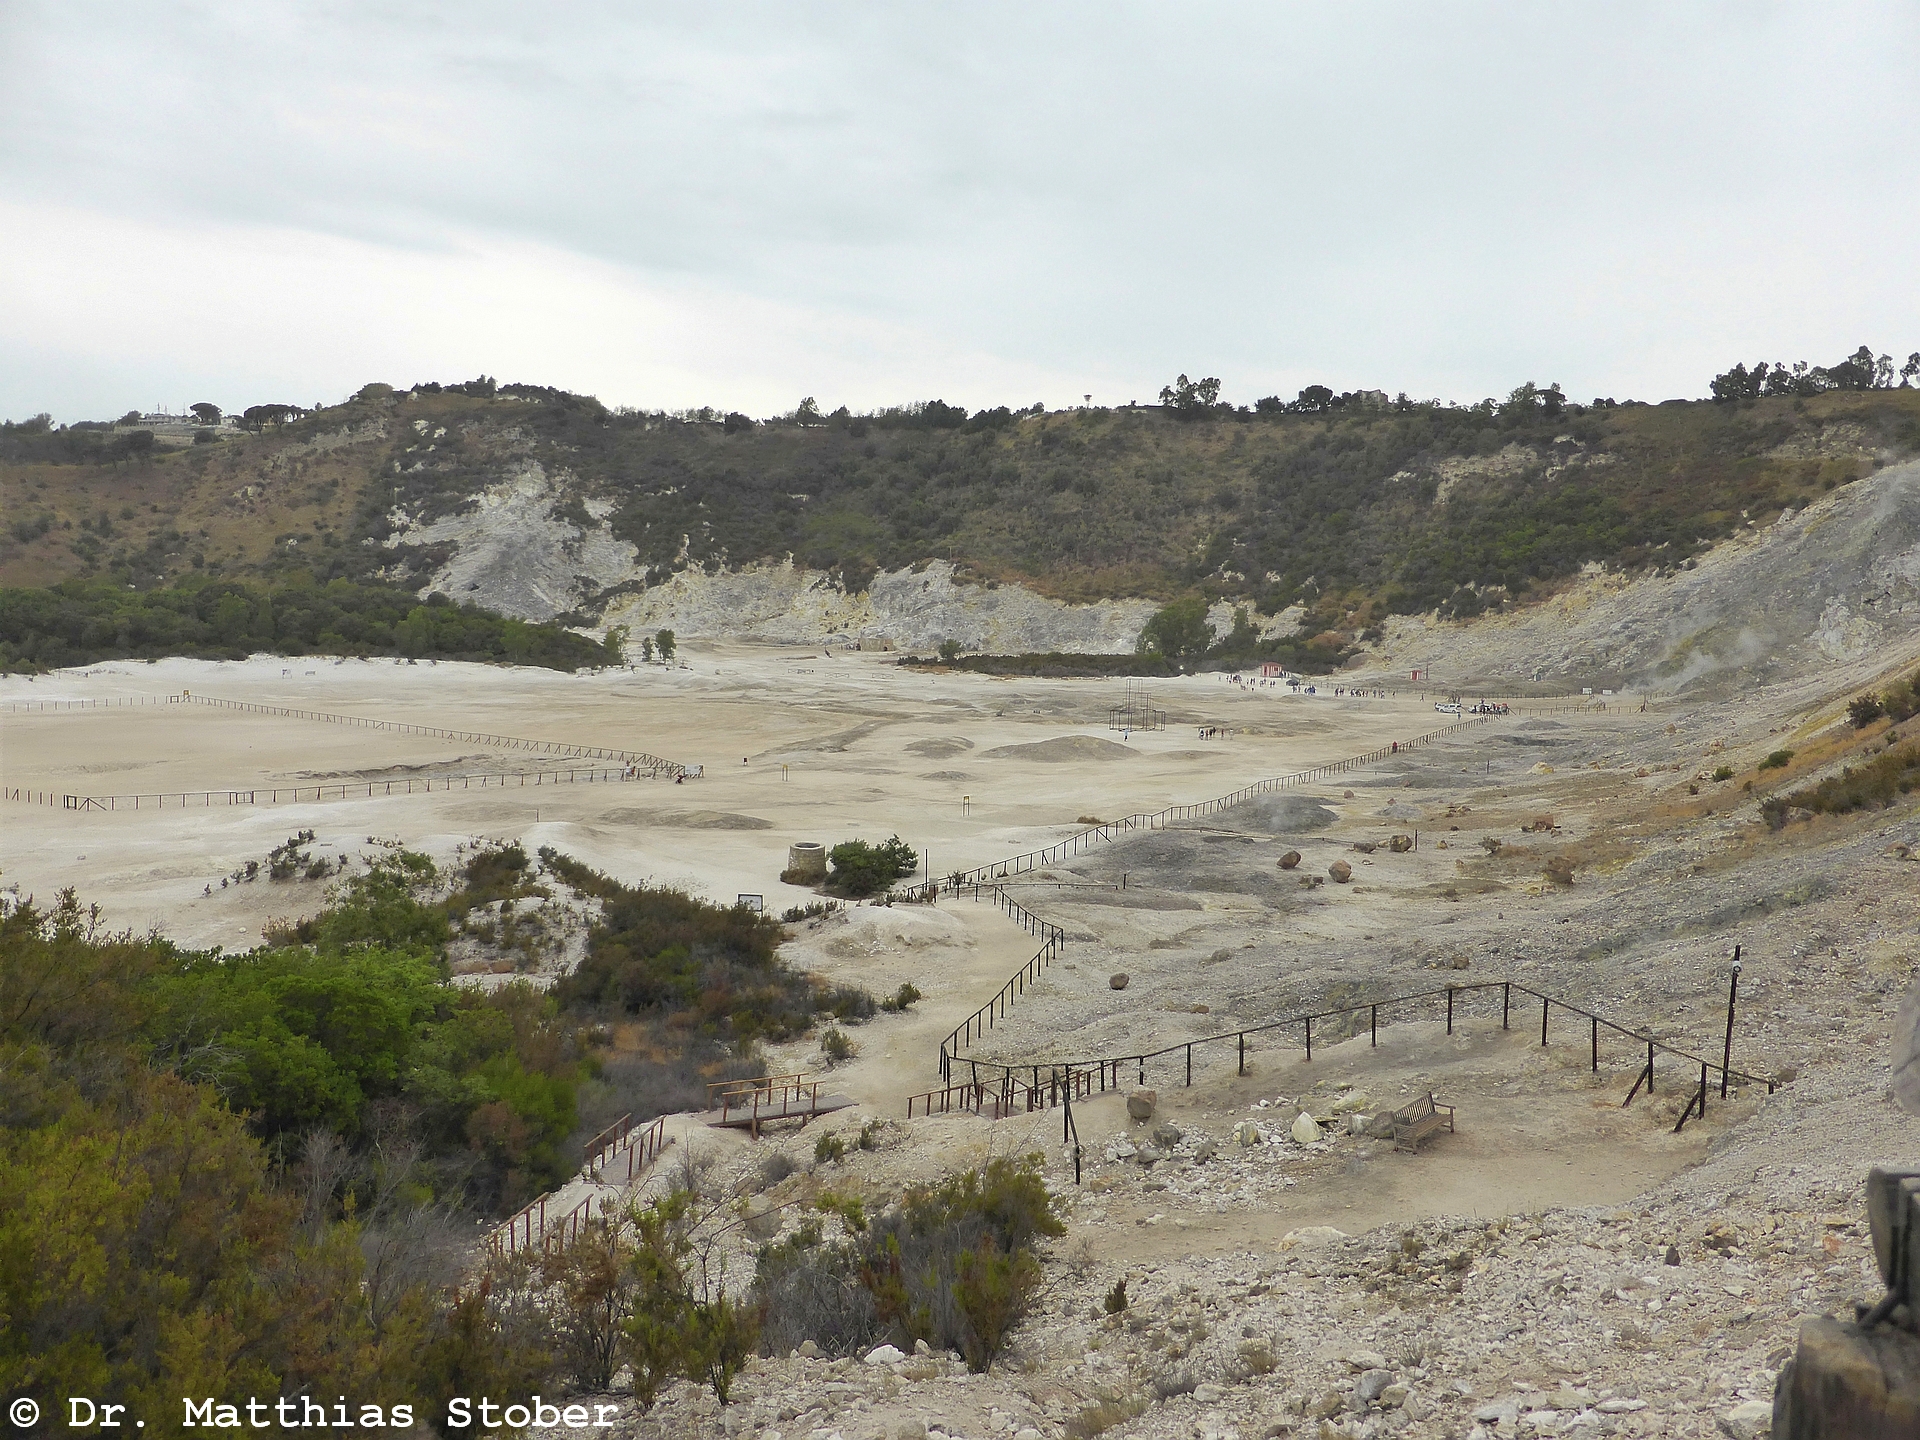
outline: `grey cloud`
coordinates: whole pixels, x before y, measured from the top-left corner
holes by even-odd
[[[14,194],[147,217],[308,230],[429,252],[477,232],[569,249],[671,286],[678,276],[759,297],[921,328],[973,348],[1151,390],[1176,368],[1217,370],[1239,397],[1301,375],[1472,398],[1528,377],[1621,392],[1701,391],[1705,366],[1769,350],[1920,342],[1907,258],[1916,214],[1915,13],[1900,6],[1799,7],[1620,5],[1557,12],[1526,6],[1050,6],[204,5],[196,9],[25,3],[12,7],[0,69],[0,173]],[[1692,329],[1687,346],[1649,340],[1658,325]]]

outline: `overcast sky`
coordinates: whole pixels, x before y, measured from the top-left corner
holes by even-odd
[[[1178,372],[1217,376],[1239,402],[1316,383],[1465,400],[1558,380],[1574,398],[1695,396],[1734,359],[1833,361],[1863,342],[1903,358],[1920,340],[1920,7],[1903,4],[1199,4],[591,4],[412,0],[145,4],[0,0],[0,417],[106,418],[132,407],[334,401],[364,383],[493,376],[591,392],[610,404],[790,411],[803,395],[858,409],[938,396],[965,405],[1147,401]]]

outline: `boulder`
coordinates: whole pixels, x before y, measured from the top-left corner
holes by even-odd
[[[1365,1403],[1371,1403],[1379,1399],[1394,1379],[1393,1371],[1382,1368],[1371,1368],[1361,1374],[1355,1385],[1356,1396]]]
[[[1294,1121],[1290,1132],[1293,1139],[1301,1145],[1316,1143],[1321,1139],[1320,1127],[1310,1114],[1302,1112]]]
[[[1257,1124],[1250,1120],[1242,1120],[1237,1123],[1234,1130],[1234,1139],[1243,1147],[1251,1147],[1264,1143],[1265,1135]]]
[[[1357,841],[1352,844],[1352,849],[1357,852],[1368,855],[1374,854],[1378,847],[1374,842],[1366,841]]]
[[[1291,1248],[1295,1246],[1319,1246],[1346,1240],[1350,1236],[1332,1226],[1309,1226],[1286,1232],[1279,1242],[1282,1248]]]
[[[1137,1121],[1144,1121],[1152,1118],[1157,1104],[1157,1092],[1151,1089],[1139,1088],[1129,1094],[1127,1100],[1127,1108],[1130,1118]]]
[[[1227,1392],[1223,1386],[1212,1382],[1202,1382],[1193,1389],[1192,1395],[1195,1402],[1203,1405],[1217,1404],[1225,1398]]]
[[[1384,1109],[1373,1115],[1366,1125],[1365,1133],[1368,1137],[1376,1139],[1392,1139],[1394,1135],[1393,1113]]]
[[[1163,1120],[1153,1128],[1151,1135],[1154,1145],[1170,1150],[1179,1144],[1184,1137],[1181,1129],[1175,1124]]]
[[[1118,991],[1126,989],[1130,982],[1130,976],[1123,971],[1110,976],[1109,983],[1111,989]]]
[[[1289,850],[1277,861],[1279,868],[1286,870],[1292,870],[1300,864],[1302,857],[1300,852],[1296,850]]]
[[[1352,874],[1351,866],[1346,861],[1335,861],[1329,866],[1328,873],[1329,877],[1337,884],[1345,884],[1350,881]]]
[[[874,1366],[895,1364],[906,1359],[906,1354],[891,1344],[883,1344],[866,1353],[863,1359],[865,1364]]]
[[[1732,1440],[1758,1440],[1769,1435],[1771,1431],[1773,1408],[1770,1402],[1755,1400],[1745,1402],[1721,1414],[1718,1418],[1718,1429]]]
[[[1807,1319],[1801,1326],[1796,1353],[1777,1379],[1769,1433],[1776,1440],[1888,1440],[1920,1434],[1920,1338],[1884,1324],[1867,1333],[1855,1325],[1823,1316]]]
[[[1391,836],[1388,841],[1388,848],[1390,852],[1395,854],[1406,853],[1413,849],[1413,840],[1410,835],[1402,833]]]

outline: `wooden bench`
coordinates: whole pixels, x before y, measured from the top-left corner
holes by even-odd
[[[1455,1130],[1455,1107],[1437,1102],[1430,1091],[1426,1096],[1394,1111],[1392,1117],[1396,1150],[1417,1153],[1422,1142],[1443,1128],[1450,1133]]]

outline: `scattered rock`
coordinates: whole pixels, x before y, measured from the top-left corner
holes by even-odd
[[[1372,1368],[1361,1374],[1355,1385],[1356,1396],[1362,1401],[1369,1404],[1380,1399],[1394,1378],[1393,1371],[1382,1368]]]
[[[1249,1120],[1242,1120],[1235,1125],[1234,1138],[1242,1147],[1252,1147],[1264,1142],[1265,1136],[1257,1124]]]
[[[805,1358],[818,1358],[820,1354],[819,1346],[811,1338],[802,1342],[798,1348],[798,1353]]]
[[[1302,875],[1299,884],[1306,888],[1316,888],[1324,883],[1324,877],[1316,875]]]
[[[1204,1382],[1197,1385],[1192,1392],[1193,1399],[1199,1404],[1217,1404],[1225,1398],[1227,1392],[1223,1386],[1210,1382]]]
[[[883,1344],[867,1352],[863,1359],[864,1363],[872,1366],[889,1365],[903,1361],[907,1358],[906,1354],[891,1344]]]
[[[1352,874],[1351,866],[1344,861],[1335,860],[1329,867],[1328,875],[1337,884],[1345,884],[1350,881]]]
[[[1155,1145],[1170,1150],[1179,1144],[1184,1137],[1183,1131],[1175,1124],[1163,1120],[1152,1129],[1151,1137]]]
[[[1128,1116],[1137,1121],[1145,1121],[1152,1118],[1157,1104],[1157,1092],[1151,1089],[1140,1088],[1130,1092],[1127,1101]]]
[[[1348,1354],[1345,1358],[1346,1363],[1352,1370],[1359,1372],[1384,1368],[1386,1364],[1385,1356],[1374,1350],[1358,1350]]]
[[[1207,1162],[1215,1158],[1218,1152],[1217,1144],[1210,1138],[1199,1141],[1194,1147],[1193,1157],[1196,1162]]]
[[[1357,852],[1370,855],[1374,853],[1378,847],[1374,842],[1366,841],[1357,841],[1352,844],[1352,849]]]
[[[1355,798],[1355,792],[1350,789],[1344,791],[1343,798],[1350,800]]]
[[[1298,850],[1289,850],[1278,859],[1278,867],[1284,870],[1291,870],[1298,866],[1303,858]]]
[[[1109,982],[1110,988],[1117,991],[1126,989],[1130,982],[1130,976],[1123,971],[1110,976]]]
[[[1290,1248],[1297,1245],[1308,1246],[1319,1246],[1339,1242],[1349,1238],[1347,1234],[1331,1226],[1310,1226],[1287,1232],[1280,1241],[1283,1248]]]
[[[1318,1142],[1321,1137],[1320,1127],[1310,1114],[1303,1112],[1294,1121],[1291,1128],[1291,1136],[1299,1144],[1306,1145]]]
[[[1721,1414],[1718,1419],[1718,1429],[1732,1440],[1757,1440],[1771,1433],[1773,1409],[1770,1401],[1752,1400],[1743,1403]]]
[[[1395,854],[1406,853],[1413,849],[1413,839],[1411,835],[1402,833],[1391,836],[1387,843],[1390,852]]]
[[[1682,1261],[1677,1246],[1669,1244],[1665,1254],[1665,1263],[1669,1266],[1679,1266]]]

